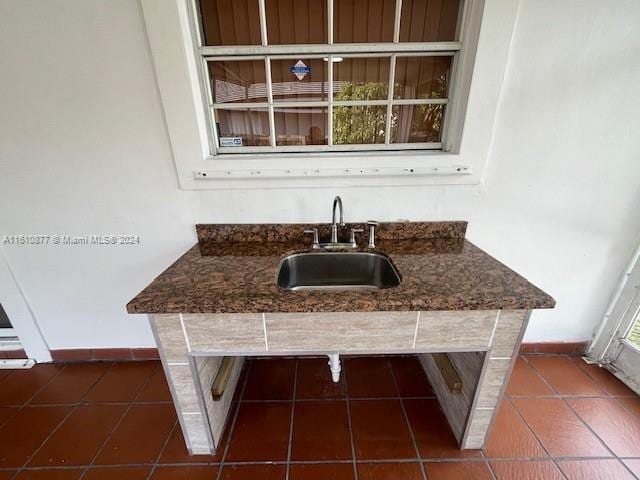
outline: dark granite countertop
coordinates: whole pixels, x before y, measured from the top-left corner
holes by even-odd
[[[250,225],[197,225],[199,242],[162,273],[127,305],[128,313],[216,313],[271,312],[387,311],[519,309],[554,308],[554,299],[500,262],[465,239],[466,222],[381,223],[377,237],[377,251],[388,255],[402,276],[402,284],[395,288],[372,291],[284,291],[276,285],[277,268],[281,259],[287,254],[309,250],[310,239],[302,236],[304,228],[316,227],[320,229],[321,240],[328,237],[328,226],[304,224]],[[351,224],[342,230],[347,231],[349,227],[363,225]]]

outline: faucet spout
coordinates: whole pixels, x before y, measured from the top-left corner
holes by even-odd
[[[338,224],[336,224],[336,207],[340,208],[339,209],[339,226],[345,226],[343,215],[343,205],[340,196],[335,196],[333,203],[332,212],[331,237],[331,243],[337,243],[337,236]]]

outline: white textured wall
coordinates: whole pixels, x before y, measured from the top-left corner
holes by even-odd
[[[93,233],[138,234],[143,242],[136,247],[28,247],[4,246],[4,252],[51,348],[147,346],[153,342],[143,316],[127,316],[123,305],[195,241],[193,224],[197,222],[328,221],[331,199],[337,192],[343,196],[347,219],[467,219],[470,239],[553,295],[558,301],[557,309],[534,314],[527,341],[586,340],[601,318],[618,277],[640,238],[640,150],[637,134],[640,129],[640,60],[640,4],[632,0],[618,2],[615,9],[597,0],[522,0],[485,183],[479,186],[232,191],[179,191],[138,5],[135,0],[0,0],[0,234],[37,233],[80,235]]]

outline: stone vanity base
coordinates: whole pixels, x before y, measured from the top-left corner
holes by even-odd
[[[373,354],[419,354],[421,362],[462,449],[477,449],[483,446],[517,355],[530,310],[463,310],[449,311],[230,314],[152,314],[150,320],[189,452],[193,454],[214,453],[223,431],[244,358],[248,356],[280,355]],[[236,357],[227,387],[220,399],[214,401],[211,389],[224,355]],[[463,383],[459,391],[450,390],[431,353],[445,352]]]

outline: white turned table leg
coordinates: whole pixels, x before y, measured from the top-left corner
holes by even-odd
[[[335,383],[339,382],[341,370],[341,365],[338,352],[332,354],[328,354],[329,359],[328,363],[330,367],[333,382]]]

